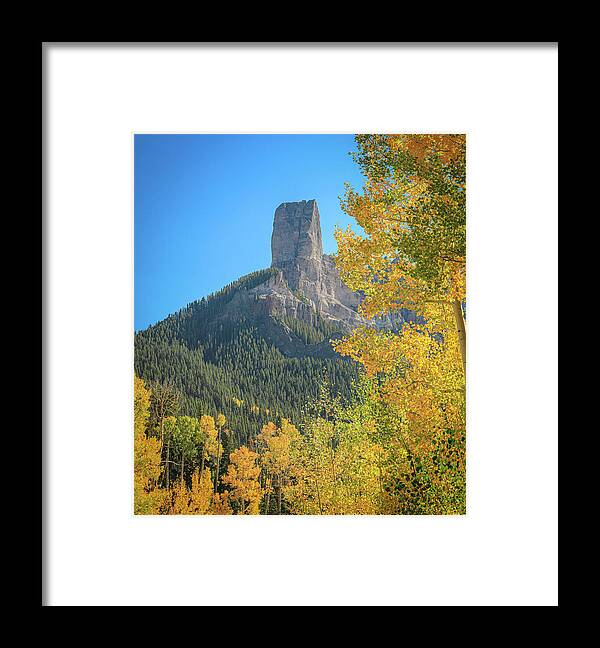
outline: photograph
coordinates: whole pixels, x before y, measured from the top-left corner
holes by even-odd
[[[466,134],[225,135],[134,134],[134,256],[135,324],[134,347],[134,512],[138,515],[465,515],[466,497]]]

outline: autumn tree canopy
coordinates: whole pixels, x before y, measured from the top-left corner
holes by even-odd
[[[338,248],[337,263],[342,279],[351,289],[363,291],[366,296],[361,308],[367,317],[374,317],[402,307],[412,309],[423,315],[432,315],[427,309],[432,305],[446,306],[454,318],[464,370],[466,359],[466,332],[462,305],[466,296],[466,145],[464,135],[361,135],[356,137],[358,151],[355,158],[365,177],[364,191],[360,194],[348,185],[341,205],[363,230],[364,234],[354,232],[351,228],[335,231]]]

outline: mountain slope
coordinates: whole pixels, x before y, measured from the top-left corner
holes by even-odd
[[[319,214],[315,200],[280,204],[275,213],[272,241],[272,267],[247,275],[214,294],[191,304],[135,336],[135,369],[137,374],[149,382],[171,383],[182,395],[182,413],[191,415],[224,413],[242,440],[259,431],[261,426],[269,420],[284,416],[297,422],[307,401],[317,397],[322,378],[326,376],[335,394],[348,395],[351,382],[357,375],[357,367],[352,361],[339,357],[332,349],[330,340],[342,335],[358,325],[367,323],[357,311],[362,296],[349,290],[341,281],[331,257],[323,254]],[[378,326],[394,327],[412,314],[400,310],[395,320],[379,321]]]
[[[256,433],[265,422],[282,416],[298,421],[305,401],[316,396],[322,379],[325,374],[336,392],[346,396],[352,379],[357,376],[356,366],[333,352],[328,340],[341,334],[339,329],[317,317],[312,325],[292,318],[280,319],[261,312],[261,303],[257,310],[238,311],[239,304],[246,302],[254,284],[269,276],[271,269],[246,276],[219,293],[191,304],[177,313],[137,334],[135,340],[135,372],[149,382],[171,383],[182,395],[182,413],[193,415],[222,412],[227,416],[231,427],[245,439],[248,435]]]

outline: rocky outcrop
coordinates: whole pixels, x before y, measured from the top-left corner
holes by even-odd
[[[280,270],[282,276],[270,285],[257,288],[257,292],[272,305],[274,313],[282,313],[310,321],[312,311],[322,318],[340,324],[341,328],[350,329],[367,322],[357,311],[362,298],[360,294],[349,289],[343,284],[332,257],[323,253],[319,210],[316,201],[312,199],[298,202],[283,202],[275,211],[271,244],[272,254],[272,267]],[[406,311],[381,320],[377,325],[388,328],[398,324],[408,315]]]
[[[271,244],[272,256],[272,266],[281,269],[291,290],[313,295],[320,278],[323,253],[319,211],[315,200],[304,201],[281,204],[275,212]]]
[[[366,320],[357,312],[362,298],[361,293],[350,290],[342,281],[332,256],[323,253],[319,211],[315,200],[281,204],[276,210],[272,235],[272,264],[269,271],[264,271],[265,280],[257,284],[254,279],[248,286],[243,279],[226,304],[215,312],[211,326],[216,327],[225,322],[233,323],[250,322],[265,339],[287,356],[301,357],[309,355],[324,357],[335,355],[329,341],[329,337],[343,334],[360,325],[367,325],[387,329],[398,329],[404,321],[414,319],[414,312],[402,309],[377,320]],[[320,330],[327,328],[328,334],[323,333],[323,341],[310,345],[305,342],[286,325],[291,320],[297,320]]]

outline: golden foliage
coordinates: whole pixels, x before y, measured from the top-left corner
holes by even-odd
[[[162,447],[159,439],[146,436],[146,426],[149,418],[150,400],[150,393],[146,388],[143,380],[134,375],[134,513],[139,514],[151,514],[158,513],[164,501],[161,493],[157,493],[157,485],[161,470],[161,451]]]
[[[202,444],[202,452],[206,460],[215,460],[218,455],[223,451],[218,440],[218,433],[215,420],[211,415],[202,415],[200,418],[200,432]]]
[[[201,475],[199,469],[192,475],[192,481],[190,495],[189,509],[191,514],[207,514],[211,505],[213,493],[213,486],[209,471],[204,471]]]
[[[364,235],[355,233],[349,228],[335,231],[338,248],[336,262],[343,280],[351,289],[363,291],[366,296],[361,309],[370,318],[403,306],[421,312],[427,303],[454,300],[462,301],[465,297],[465,203],[465,136],[401,135],[358,136],[360,166],[367,178],[363,193],[359,194],[348,187],[341,206],[364,231]]]
[[[377,382],[377,397],[396,420],[396,431],[387,444],[388,460],[384,507],[391,512],[413,511],[413,503],[436,493],[422,512],[464,512],[464,460],[454,461],[454,472],[448,471],[460,483],[457,506],[447,504],[447,485],[436,485],[434,458],[439,455],[440,440],[449,435],[464,440],[465,420],[465,370],[466,336],[463,307],[466,294],[465,211],[465,137],[457,135],[375,135],[356,137],[359,148],[358,161],[367,178],[361,196],[348,187],[342,207],[362,228],[365,234],[358,234],[349,229],[336,232],[338,251],[336,262],[343,280],[353,289],[362,291],[366,294],[361,309],[365,316],[371,318],[402,307],[414,310],[418,316],[415,323],[405,323],[400,335],[363,326],[334,344],[335,350],[363,364],[367,377]],[[420,497],[407,495],[415,487]],[[455,449],[461,444],[454,439]]]
[[[184,480],[178,480],[177,484],[171,491],[171,505],[169,513],[177,515],[200,515],[209,513],[211,508],[219,508],[221,504],[213,501],[213,486],[209,471],[206,471],[201,475],[199,469],[193,473],[191,483],[191,489],[188,488]]]
[[[213,495],[211,507],[209,513],[213,515],[233,515],[233,510],[230,505],[229,500],[229,495],[228,491],[223,493],[218,493]]]
[[[184,515],[189,514],[189,505],[190,495],[185,483],[183,480],[178,480],[177,485],[172,490],[172,502],[171,513],[177,515]]]
[[[262,492],[258,478],[261,470],[258,464],[258,454],[250,450],[245,445],[230,454],[228,470],[223,479],[223,483],[228,486],[228,501],[234,505],[238,514],[259,514],[259,508]]]

